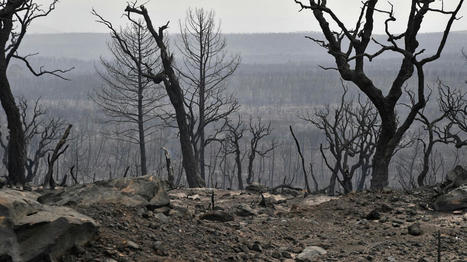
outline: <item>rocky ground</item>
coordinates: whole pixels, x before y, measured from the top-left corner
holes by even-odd
[[[427,189],[408,194],[396,191],[388,191],[380,193],[362,192],[336,198],[321,196],[304,196],[303,192],[290,190],[277,195],[255,192],[200,189],[180,189],[169,191],[170,206],[160,208],[132,207],[116,204],[98,204],[74,207],[80,212],[92,218],[100,224],[97,238],[82,248],[75,248],[67,255],[63,257],[63,261],[272,261],[333,261],[437,261],[439,249],[442,261],[467,261],[467,214],[463,212],[440,213],[431,210],[427,204],[430,200],[432,191]],[[214,193],[214,211],[212,207],[212,193]],[[442,246],[438,249],[438,239]]]

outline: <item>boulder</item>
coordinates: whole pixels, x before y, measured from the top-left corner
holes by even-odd
[[[448,192],[448,193],[438,196],[435,200],[433,204],[434,209],[438,211],[451,211],[463,209],[467,208],[467,185],[463,185]]]
[[[121,178],[105,181],[100,181],[92,184],[80,185],[64,188],[48,192],[38,199],[42,203],[64,206],[68,205],[89,206],[95,204],[119,204],[132,207],[139,206],[145,206],[150,210],[169,205],[169,197],[162,182],[154,176],[149,175],[135,178]]]
[[[92,239],[97,233],[97,224],[94,220],[75,211],[67,207],[60,207],[44,205],[37,201],[38,194],[31,192],[24,192],[8,189],[0,190],[0,237],[0,261],[12,261],[16,262],[25,261],[55,261],[73,247],[83,245]]]
[[[453,170],[447,173],[446,178],[446,183],[444,183],[448,185],[452,188],[456,188],[459,187],[463,185],[467,185],[467,170],[466,170],[461,166],[456,166]]]

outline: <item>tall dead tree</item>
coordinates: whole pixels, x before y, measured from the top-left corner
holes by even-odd
[[[105,72],[99,72],[100,77],[104,80],[105,84],[91,99],[102,109],[111,122],[120,125],[125,125],[117,133],[117,139],[121,139],[139,146],[141,170],[141,175],[147,175],[146,138],[155,132],[156,119],[160,115],[155,111],[164,105],[161,100],[165,97],[161,86],[156,84],[151,80],[143,76],[147,67],[159,70],[160,66],[159,50],[152,36],[142,22],[136,21],[123,29],[117,29],[94,10],[91,12],[98,18],[97,22],[103,24],[110,30],[111,38],[108,47],[112,55],[112,60],[100,59]]]
[[[137,7],[133,4],[126,7],[127,16],[129,20],[135,22],[131,16],[131,14],[136,14],[142,16],[146,23],[147,28],[153,37],[160,51],[160,55],[162,62],[162,68],[160,72],[154,73],[151,67],[146,68],[145,76],[153,81],[157,84],[163,82],[168,96],[174,109],[177,123],[179,131],[180,143],[183,159],[183,166],[185,170],[187,181],[190,187],[205,187],[205,182],[199,174],[197,162],[194,155],[194,151],[191,143],[190,132],[186,109],[184,103],[184,95],[178,78],[173,65],[174,59],[172,54],[170,54],[165,42],[164,41],[164,32],[168,27],[168,23],[156,30],[153,25],[147,10],[143,5]]]
[[[371,189],[381,189],[389,184],[389,165],[396,149],[403,137],[414,121],[418,113],[425,105],[425,79],[424,66],[440,57],[448,37],[449,33],[459,11],[463,4],[463,0],[455,1],[456,8],[451,11],[445,10],[443,1],[437,3],[433,0],[412,0],[405,31],[400,34],[393,34],[390,29],[390,24],[396,21],[392,4],[389,3],[390,9],[385,11],[377,6],[379,0],[365,0],[353,29],[344,24],[335,12],[327,6],[327,1],[321,0],[309,0],[305,5],[302,1],[294,0],[302,10],[306,9],[311,11],[318,22],[326,41],[308,37],[316,43],[325,48],[335,61],[337,68],[325,68],[337,70],[342,78],[355,84],[370,100],[377,110],[381,119],[381,130],[377,140],[377,145],[373,160],[373,167],[371,183]],[[387,51],[398,53],[402,56],[402,62],[397,75],[389,88],[378,87],[365,72],[365,62],[367,58],[370,62]],[[434,54],[421,58],[426,49],[419,48],[417,37],[424,19],[430,13],[444,14],[449,18],[438,46]],[[417,101],[410,109],[404,120],[399,123],[396,108],[399,100],[403,94],[403,86],[416,72],[417,82]],[[386,43],[377,42],[373,36],[375,17],[378,13],[387,16],[385,23]],[[372,40],[379,50],[374,53],[369,53],[368,48]],[[383,94],[384,90],[389,90],[387,94]]]
[[[24,62],[27,68],[36,76],[40,76],[46,74],[54,75],[63,78],[59,75],[70,70],[62,70],[46,71],[41,68],[39,71],[35,70],[28,60],[32,55],[19,55],[18,50],[26,34],[28,28],[35,19],[47,16],[54,10],[58,0],[52,0],[50,4],[45,8],[35,0],[4,0],[0,2],[0,101],[6,114],[9,132],[8,151],[8,183],[16,185],[20,185],[25,183],[25,173],[26,153],[25,136],[18,107],[13,96],[7,74],[7,70],[12,59],[18,59]]]
[[[187,107],[189,115],[189,124],[195,156],[199,163],[201,177],[205,180],[205,148],[211,142],[216,140],[217,131],[211,134],[207,133],[207,128],[224,119],[237,110],[239,106],[236,98],[232,94],[227,94],[226,85],[227,80],[236,70],[240,62],[240,56],[235,56],[229,57],[226,50],[227,45],[225,38],[221,33],[220,26],[216,25],[214,11],[208,11],[197,9],[188,9],[184,23],[180,22],[180,41],[177,41],[177,47],[183,57],[183,63],[177,69],[180,74],[185,85],[185,106]]]

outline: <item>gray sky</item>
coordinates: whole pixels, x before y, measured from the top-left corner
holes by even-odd
[[[299,7],[291,0],[152,0],[146,4],[155,25],[159,25],[170,20],[172,24],[171,32],[176,32],[179,19],[183,19],[187,8],[192,7],[201,7],[215,10],[217,18],[222,20],[222,30],[226,33],[279,32],[314,31],[319,31],[318,25],[314,20],[311,12],[305,10],[298,14]],[[104,17],[116,24],[122,24],[126,22],[121,16],[128,0],[61,0],[53,14],[36,21],[29,31],[33,33],[96,32],[107,32],[104,27],[96,23],[94,18],[90,14],[91,8],[95,8]],[[328,6],[332,7],[345,23],[353,24],[361,6],[361,0],[328,0]],[[396,17],[400,19],[393,27],[394,31],[401,30],[404,25],[408,10],[411,1],[405,0],[391,0],[395,7]],[[422,31],[427,32],[433,32],[442,31],[445,19],[440,16],[433,15],[427,18]],[[461,11],[462,20],[456,22],[452,30],[467,30],[467,8],[465,4]],[[387,1],[380,1],[379,8],[388,8]],[[453,0],[447,0],[445,5],[450,6],[459,1]],[[377,26],[375,30],[379,33],[383,32],[382,26]],[[376,24],[382,25],[383,20],[382,16]],[[46,3],[48,0],[38,0]]]

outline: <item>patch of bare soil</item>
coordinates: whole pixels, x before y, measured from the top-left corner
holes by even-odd
[[[212,190],[183,189],[170,191],[171,207],[150,211],[143,208],[130,208],[117,205],[98,205],[77,210],[95,219],[101,226],[97,239],[83,248],[75,248],[72,253],[63,258],[64,261],[266,261],[294,261],[307,246],[318,246],[326,250],[327,254],[315,256],[312,261],[437,261],[438,251],[438,230],[440,235],[442,261],[467,261],[467,214],[440,213],[432,211],[425,204],[429,197],[428,193],[421,191],[411,194],[396,192],[372,193],[368,192],[352,194],[338,198],[331,198],[323,196],[309,196],[304,198],[303,193],[276,195],[253,193],[234,191],[214,190],[214,211],[210,211]]]

